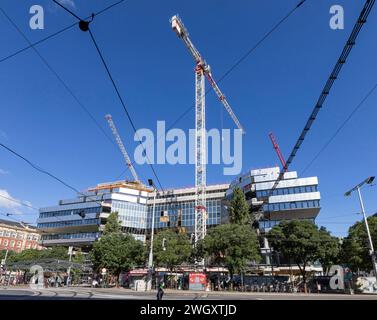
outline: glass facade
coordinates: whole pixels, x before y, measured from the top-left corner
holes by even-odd
[[[85,214],[94,213],[100,213],[101,209],[102,208],[98,206],[96,207],[79,209],[63,210],[59,210],[47,212],[44,212],[40,213],[39,218],[57,217],[64,216],[77,215],[81,212],[84,212]]]
[[[55,222],[39,223],[37,224],[37,228],[48,228],[67,227],[72,226],[91,225],[99,225],[100,223],[100,219],[84,219],[80,220],[75,220],[63,221]]]
[[[172,203],[168,202],[161,204],[156,204],[155,209],[155,228],[159,229],[177,226],[179,217],[181,216],[181,226],[186,228],[190,232],[194,230],[195,216],[195,200],[190,201],[178,201]],[[219,225],[221,221],[221,205],[222,199],[207,199],[206,203],[207,215],[207,226]],[[148,205],[148,229],[151,229],[152,223],[153,205]]]
[[[263,210],[266,211],[276,211],[289,210],[296,209],[315,208],[319,208],[320,204],[319,200],[308,200],[304,201],[284,202],[280,203],[264,204],[263,206]]]
[[[147,206],[144,204],[127,202],[123,201],[113,200],[112,203],[112,212],[118,212],[118,218],[121,223],[122,227],[126,228],[137,229],[146,229],[147,225]]]
[[[59,240],[64,239],[68,240],[69,239],[79,239],[94,238],[98,238],[99,236],[99,232],[92,232],[90,233],[64,233],[56,234],[44,235],[42,236],[42,240]]]

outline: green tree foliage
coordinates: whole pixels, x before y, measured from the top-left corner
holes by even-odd
[[[105,226],[104,232],[99,240],[93,244],[93,248],[90,254],[94,267],[98,269],[106,268],[111,274],[115,275],[118,281],[119,275],[122,271],[128,271],[139,265],[144,265],[146,255],[145,248],[142,242],[137,240],[130,234],[124,234],[120,231],[121,227],[119,222],[117,213],[111,213]]]
[[[238,187],[237,187],[233,189],[233,194],[228,211],[230,222],[235,224],[244,225],[249,224],[250,220],[249,206],[247,202],[246,201],[245,196],[242,190]]]
[[[340,261],[341,245],[339,239],[331,235],[329,231],[328,232],[324,226],[319,229],[320,241],[321,245],[319,249],[320,249],[319,262],[321,263],[324,273],[327,275],[332,265],[337,265]]]
[[[179,234],[169,229],[167,229],[156,234],[153,245],[154,261],[156,265],[162,267],[166,267],[171,270],[172,270],[177,266],[181,264],[190,260],[192,253],[192,246],[188,237],[186,234]]]
[[[364,221],[360,222],[357,222],[349,228],[348,235],[347,237],[343,239],[341,258],[342,263],[347,264],[351,269],[356,270],[358,269],[366,271],[370,271],[372,268],[371,258],[369,254],[369,243],[365,226]],[[368,217],[368,223],[373,243],[376,248],[377,244],[377,217]]]
[[[256,234],[249,226],[236,224],[224,224],[208,230],[207,236],[202,241],[198,243],[198,252],[203,254],[206,257],[210,258],[211,262],[215,264],[227,267],[231,275],[243,272],[248,262],[253,261],[257,262],[260,260],[259,247]]]
[[[118,217],[118,213],[116,212],[112,212],[107,219],[103,233],[103,235],[111,234],[116,233],[121,233],[121,225],[119,222]]]
[[[22,252],[18,253],[14,253],[10,256],[8,252],[8,261],[11,262],[35,261],[43,259],[55,259],[68,260],[68,249],[64,247],[59,246],[55,246],[57,247],[54,247],[42,250],[30,249],[23,250]]]
[[[129,271],[137,266],[145,263],[145,248],[142,242],[133,238],[133,235],[117,233],[113,233],[102,236],[98,241],[93,244],[93,248],[90,254],[95,268],[98,269],[105,268],[118,279],[119,275],[122,271]]]
[[[339,252],[337,248],[338,240],[330,235],[325,229],[318,230],[318,228],[313,222],[305,220],[294,220],[290,221],[284,221],[273,227],[267,235],[269,241],[274,250],[278,251],[283,254],[286,258],[293,260],[300,270],[304,283],[306,286],[307,273],[306,268],[311,263],[322,260],[326,267],[334,261]]]

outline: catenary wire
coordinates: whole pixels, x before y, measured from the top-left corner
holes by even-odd
[[[137,130],[135,125],[128,110],[112,75],[108,66],[93,34],[89,26],[90,21],[87,26],[87,30],[84,31],[89,31],[90,37],[94,45],[102,63],[106,71],[114,89],[126,115],[136,135],[137,135]],[[149,165],[161,189],[163,189],[161,182],[151,162],[146,155]],[[66,8],[55,0],[52,1],[57,4],[64,9],[74,17],[81,21],[83,20],[70,10]],[[146,151],[144,145],[138,137],[139,144],[143,147],[144,153]],[[91,14],[92,20],[96,14]]]
[[[0,63],[5,61],[27,50],[44,42],[68,30],[77,25],[80,22],[76,22],[59,30],[54,33],[31,44],[21,49],[20,49],[13,53],[5,57],[1,58],[0,59]],[[101,10],[94,14],[97,16],[105,12],[115,6],[121,3],[127,1],[125,0],[121,0]],[[89,16],[85,18],[85,20],[90,18],[92,16]]]
[[[259,40],[246,52],[238,59],[232,65],[216,82],[220,83],[244,61],[266,40],[295,12],[308,0],[301,1],[292,9],[281,19]],[[191,112],[192,109],[195,108],[195,104],[193,104],[184,111],[167,129],[168,132],[171,129]],[[206,97],[213,90],[210,88],[206,90],[204,96]],[[160,137],[156,137],[157,142],[162,139],[161,135]],[[124,171],[117,177],[119,178],[124,172]]]
[[[351,119],[356,113],[363,105],[368,98],[373,94],[377,87],[376,83],[369,92],[363,98],[356,106],[349,115],[342,123],[337,129],[334,133],[313,158],[303,170],[302,173],[303,175],[319,157],[327,148],[336,137]]]
[[[5,199],[19,204],[34,210],[38,211],[39,209],[36,208],[31,205],[28,204],[22,201],[12,198],[2,195],[0,195],[0,197]]]
[[[117,148],[117,146],[113,140],[109,136],[93,115],[78,98],[76,94],[73,91],[56,71],[52,67],[44,57],[40,53],[35,47],[22,31],[6,12],[0,7],[0,11],[19,33],[25,40],[29,45],[27,48],[32,48],[46,66],[50,71],[58,80],[66,90],[84,111],[91,119],[102,133],[113,145],[113,146]],[[107,7],[96,13],[96,15],[104,12],[120,3],[126,0],[121,0]],[[128,166],[122,173],[124,174],[128,171]],[[68,27],[69,28],[77,24],[76,23]],[[61,32],[62,30],[57,33],[55,35]],[[66,27],[63,31],[66,30]],[[51,36],[47,37],[50,38]]]
[[[357,37],[363,26],[367,21],[368,16],[374,5],[375,0],[367,0],[364,5],[362,10],[342,51],[322,91],[305,125],[290,154],[285,166],[284,166],[270,191],[270,197],[284,176],[284,174],[288,169],[295,157],[312,125],[316,119],[318,114],[327,98],[335,81],[337,78],[355,44]]]

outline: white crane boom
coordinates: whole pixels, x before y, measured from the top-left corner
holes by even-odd
[[[129,156],[120,137],[120,136],[110,114],[109,114],[105,116],[105,117],[110,127],[121,152],[124,158],[125,162],[127,166],[130,170],[135,182],[140,182],[140,181],[136,172],[133,166]]]

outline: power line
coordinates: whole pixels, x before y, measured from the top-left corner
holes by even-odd
[[[11,148],[7,146],[0,142],[0,146],[21,159],[31,166],[33,168],[39,172],[48,176],[66,187],[76,192],[77,194],[85,196],[85,194],[81,192],[60,178],[53,174],[38,166]],[[89,195],[88,199],[91,200],[96,203],[102,205],[102,203],[96,200],[92,200],[92,199]]]
[[[30,225],[34,224],[30,222],[25,222],[21,220],[16,219],[11,216],[14,214],[8,214],[0,213],[0,215],[2,215],[22,225],[25,224]]]
[[[233,64],[216,82],[220,83],[233,71],[247,58],[266,40],[270,37],[272,33],[278,29],[288,18],[304,4],[308,0],[302,0],[280,20],[276,24],[259,40]],[[178,118],[167,130],[169,130],[188,114],[195,105],[192,105],[181,114]],[[210,88],[205,91],[205,96],[213,90]]]
[[[81,193],[77,189],[65,182],[64,181],[53,174],[45,170],[34,164],[29,160],[14,150],[7,146],[1,143],[0,142],[0,146],[21,159],[31,166],[33,168],[41,173],[46,175],[50,177],[68,188],[76,192],[77,193]]]
[[[356,113],[362,106],[369,97],[373,94],[377,87],[376,83],[372,88],[367,94],[356,106],[349,115],[343,122],[329,139],[323,146],[309,163],[304,169],[302,172],[303,175],[309,168],[319,157],[331,143],[340,132]]]
[[[74,93],[73,91],[67,84],[52,67],[48,62],[40,53],[21,30],[5,11],[0,7],[0,10],[2,13],[12,25],[19,33],[35,52],[41,60],[46,66],[50,71],[58,80],[77,103],[85,112],[92,120],[101,131],[114,146],[116,145],[113,141],[107,134],[102,127],[94,117],[91,112],[87,109]]]
[[[103,65],[108,75],[114,89],[126,115],[134,131],[137,136],[139,144],[143,147],[143,150],[145,153],[151,169],[161,189],[163,190],[163,188],[159,178],[151,162],[148,158],[145,148],[142,143],[138,136],[136,127],[123,99],[121,95],[113,77],[103,56],[103,55],[97,43],[91,30],[92,29],[89,29],[89,33],[95,47],[99,55]]]
[[[363,8],[342,51],[340,56],[337,61],[325,85],[321,92],[320,96],[299,137],[293,148],[284,168],[280,173],[271,190],[270,191],[270,196],[281,180],[288,169],[290,165],[294,159],[312,125],[316,119],[318,114],[330,92],[331,89],[341,70],[346,62],[346,60],[355,44],[357,37],[363,26],[366,22],[370,12],[376,0],[366,0]]]
[[[77,22],[75,23],[70,25],[48,36],[21,49],[7,56],[0,59],[0,63],[1,63],[21,53],[50,39],[70,29],[78,24]],[[4,14],[4,12],[2,9],[1,10]]]
[[[38,210],[38,209],[34,207],[19,200],[12,198],[2,195],[0,195],[0,197],[8,200],[19,204],[29,208],[32,209],[39,211]]]
[[[61,77],[52,67],[47,61],[40,53],[35,47],[36,44],[31,42],[17,25],[4,10],[0,6],[0,10],[7,19],[20,34],[25,40],[29,45],[29,46],[23,49],[8,57],[8,58],[13,56],[27,49],[28,48],[32,48],[46,66],[50,71],[58,80],[66,90],[84,111],[91,119],[106,138],[117,148],[117,147],[113,140],[109,136],[93,115],[84,105],[78,98],[73,91]],[[100,14],[119,4],[126,0],[121,0],[103,9],[96,13],[96,15]],[[53,36],[58,34],[76,25],[76,23],[52,35],[39,41],[39,43],[52,37]],[[7,59],[7,58],[0,60],[1,62]],[[127,167],[123,174],[129,169]]]
[[[33,43],[9,55],[5,57],[0,59],[0,63],[5,61],[27,50],[44,42],[68,30],[77,25],[78,25],[79,21],[65,27],[58,31],[52,34]],[[121,0],[108,6],[101,10],[94,14],[97,16],[103,13],[126,0]],[[89,16],[85,18],[85,20],[90,18],[92,16]]]
[[[302,0],[291,10],[281,19],[259,40],[234,63],[216,82],[220,83],[245,60],[266,40],[296,11],[308,0]],[[194,107],[195,109],[195,104],[193,104],[182,113],[167,129],[168,132],[172,128],[184,118]],[[206,97],[213,90],[210,88],[206,90],[204,96]],[[162,139],[161,135],[160,137],[156,137],[157,142]]]
[[[91,16],[92,20],[90,21],[85,21],[78,16],[70,10],[66,8],[55,0],[52,1],[57,4],[69,13],[74,17],[79,20],[80,29],[85,32],[85,31],[89,31],[90,36],[93,43],[100,57],[102,63],[108,75],[113,87],[115,90],[118,98],[135,133],[137,136],[137,130],[131,117],[129,112],[116,84],[102,53],[96,41],[92,32],[89,28],[89,24],[93,21],[95,15],[94,12]],[[146,155],[148,161],[154,175],[161,189],[163,190],[163,188],[159,178],[151,162]],[[140,139],[138,139],[140,145],[143,147],[143,151],[146,153],[145,146],[144,148]]]

